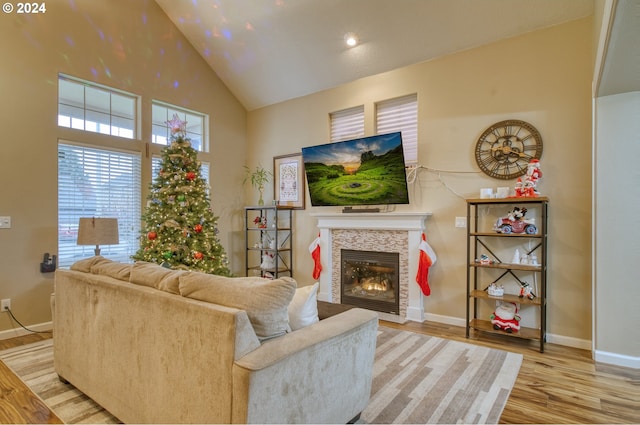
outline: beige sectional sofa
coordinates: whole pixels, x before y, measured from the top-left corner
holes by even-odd
[[[345,423],[360,414],[369,401],[377,330],[377,314],[366,310],[354,309],[323,320],[307,320],[306,326],[291,331],[289,320],[292,299],[302,292],[293,279],[228,278],[192,272],[170,270],[148,263],[124,264],[112,262],[101,257],[94,257],[74,264],[71,269],[56,271],[54,298],[54,359],[56,372],[125,423]]]

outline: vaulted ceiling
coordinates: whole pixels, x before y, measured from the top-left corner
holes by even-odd
[[[607,51],[599,83],[597,95],[604,96],[636,91],[640,91],[640,0],[617,0],[607,47]]]
[[[495,41],[591,15],[594,8],[593,0],[155,0],[159,5],[245,107],[252,110],[333,87],[365,77],[490,43]],[[357,33],[360,43],[349,49],[344,42],[344,35],[349,32]],[[620,0],[634,3],[640,0]]]

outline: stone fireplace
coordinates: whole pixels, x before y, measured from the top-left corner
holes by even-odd
[[[415,280],[418,267],[419,247],[426,220],[432,214],[428,213],[333,213],[331,214],[312,214],[318,221],[320,231],[321,261],[323,268],[320,279],[319,299],[326,302],[352,304],[349,293],[345,301],[342,287],[343,267],[342,250],[388,253],[397,255],[398,260],[396,297],[397,309],[381,312],[381,308],[365,307],[379,312],[381,319],[402,323],[408,320],[424,322],[424,310],[422,293]],[[372,261],[366,258],[358,258],[364,263]],[[384,297],[390,297],[391,293],[385,291]],[[381,268],[388,268],[386,263]],[[348,289],[353,289],[353,284]]]

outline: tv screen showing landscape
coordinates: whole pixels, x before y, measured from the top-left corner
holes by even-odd
[[[398,132],[303,148],[302,154],[312,206],[352,206],[365,205],[408,204],[409,200],[401,133]]]

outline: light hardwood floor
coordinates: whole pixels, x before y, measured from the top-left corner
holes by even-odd
[[[44,404],[41,399],[34,394],[4,363],[0,361],[0,423],[7,424],[63,424],[62,420]],[[11,348],[45,339],[50,338],[52,334],[32,334],[26,336],[4,340],[0,340],[0,350]]]
[[[401,325],[388,322],[380,322],[387,326],[440,337],[453,339],[520,353],[525,357],[519,375],[500,420],[504,424],[530,423],[640,423],[640,371],[625,368],[596,364],[592,361],[590,352],[547,343],[544,353],[540,353],[536,342],[481,333],[474,334],[471,339],[466,339],[464,328],[431,323],[419,323],[411,322]],[[29,395],[15,381],[12,373],[0,367],[0,423],[61,423],[56,416],[43,411],[38,399]],[[46,338],[48,334],[38,334],[0,341],[0,350]]]
[[[516,382],[500,419],[500,423],[510,424],[527,423],[640,423],[640,370],[596,364],[591,358],[591,352],[553,344],[545,344],[545,353],[539,353],[539,342],[478,332],[465,339],[465,328],[431,323],[420,323],[412,322],[402,325],[384,322],[385,325],[425,334],[502,349],[523,354],[524,359]]]

